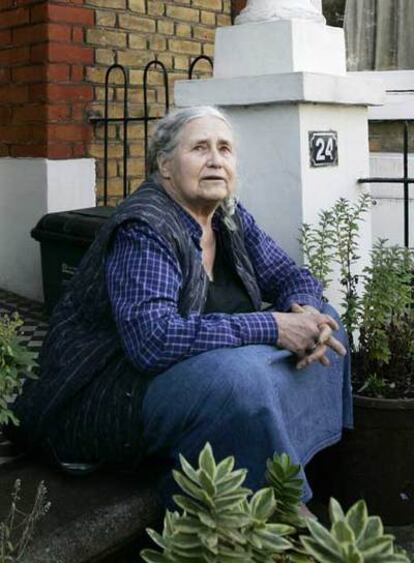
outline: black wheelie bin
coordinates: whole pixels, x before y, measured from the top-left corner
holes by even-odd
[[[40,242],[43,285],[46,311],[50,314],[63,293],[68,282],[72,277],[84,254],[93,241],[98,231],[115,209],[114,207],[96,207],[83,209],[45,214],[31,232],[31,237]]]

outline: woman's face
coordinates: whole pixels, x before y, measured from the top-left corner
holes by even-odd
[[[200,118],[194,119],[185,125],[180,134],[178,145],[169,158],[161,161],[159,165],[161,174],[166,184],[167,189],[174,198],[187,209],[197,212],[201,209],[214,209],[225,198],[233,193],[235,188],[235,174],[236,162],[234,142],[232,131],[224,121],[217,117],[207,116]]]

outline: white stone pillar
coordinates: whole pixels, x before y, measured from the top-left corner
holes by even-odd
[[[341,196],[355,202],[364,188],[357,183],[358,178],[369,176],[368,129],[367,106],[383,103],[384,91],[381,82],[346,76],[344,30],[326,26],[319,9],[308,0],[250,0],[238,23],[251,19],[248,23],[226,28],[219,28],[216,33],[214,77],[208,80],[176,82],[175,100],[178,107],[208,104],[220,106],[228,113],[235,127],[239,143],[239,191],[241,198],[257,219],[258,223],[299,262],[304,261],[298,241],[299,230],[303,223],[315,223],[319,211],[329,207]],[[371,245],[370,217],[361,229],[361,267],[366,263]],[[339,280],[329,298],[338,305]],[[333,157],[331,142],[337,144],[337,158]],[[267,9],[267,21],[261,21]]]
[[[95,190],[95,161],[91,158],[60,160],[51,160],[43,158],[0,158],[0,287],[37,301],[43,301],[42,276],[39,243],[30,237],[30,232],[45,213],[92,207],[96,205]]]

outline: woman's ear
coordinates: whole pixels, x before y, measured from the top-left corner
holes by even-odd
[[[157,158],[158,169],[160,174],[162,178],[166,179],[170,178],[170,161],[164,154],[160,154]]]

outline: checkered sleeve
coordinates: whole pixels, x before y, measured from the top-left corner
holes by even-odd
[[[192,313],[185,317],[179,314],[177,308],[178,297],[182,281],[182,275],[178,261],[166,242],[148,226],[135,222],[119,227],[106,261],[106,281],[113,313],[126,355],[139,369],[148,373],[157,373],[186,358],[216,348],[240,346],[250,344],[275,344],[278,338],[277,325],[271,313],[263,312],[236,314],[202,314]]]
[[[311,305],[320,310],[321,306],[322,288],[320,283],[311,274],[308,269],[298,266],[276,243],[272,238],[259,228],[251,214],[239,202],[238,209],[243,226],[246,248],[255,270],[257,280],[264,300],[273,304],[278,311],[288,311],[293,303]]]

